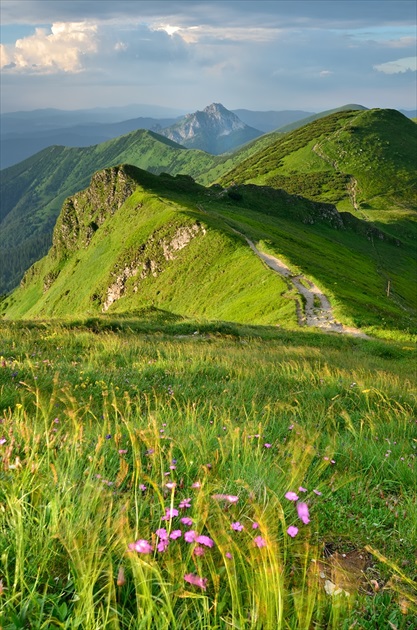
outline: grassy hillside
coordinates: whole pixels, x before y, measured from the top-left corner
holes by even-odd
[[[83,148],[51,147],[17,165],[2,171],[2,183],[0,235],[2,246],[2,255],[0,267],[0,292],[14,288],[29,265],[44,254],[51,242],[52,230],[65,198],[86,187],[95,171],[102,168],[126,162],[154,172],[166,171],[174,174],[184,172],[196,177],[213,165],[214,157],[199,151],[189,151],[167,139],[148,131],[140,130],[96,146]],[[34,244],[31,250],[38,248],[37,255],[32,256],[28,265],[26,253],[30,243]]]
[[[206,189],[187,176],[153,175],[128,165],[98,172],[87,190],[66,201],[55,228],[54,244],[48,256],[34,265],[25,276],[22,286],[3,302],[2,310],[8,318],[97,314],[105,311],[117,313],[130,312],[151,305],[177,315],[262,324],[296,325],[296,296],[290,284],[268,268],[256,257],[243,238],[245,234],[262,250],[282,258],[296,274],[300,269],[329,296],[339,321],[385,336],[416,332],[416,283],[411,249],[405,245],[376,232],[368,232],[367,222],[347,220],[331,205],[317,203],[270,188],[248,185],[223,189],[217,185]],[[370,233],[375,245],[369,245]]]
[[[414,630],[417,610],[415,543],[417,537],[415,351],[414,346],[317,334],[279,332],[276,328],[207,325],[154,311],[127,318],[106,315],[89,321],[0,323],[0,408],[1,412],[0,455],[2,482],[0,486],[1,625],[5,630],[31,628],[108,630],[198,630],[236,628],[244,630],[347,630],[353,627],[375,630],[393,626],[399,630]]]
[[[156,177],[132,167],[122,167],[96,173],[89,189],[68,200],[64,206],[54,231],[54,244],[49,256],[38,263],[27,274],[22,287],[7,301],[7,317],[56,316],[64,316],[70,313],[99,313],[104,308],[117,312],[140,308],[151,304],[178,314],[245,322],[274,323],[281,321],[295,324],[294,303],[279,298],[288,289],[283,280],[267,271],[242,240],[221,221],[212,219],[197,209],[200,200],[208,192],[186,177]],[[108,305],[112,292],[119,297]]]
[[[322,119],[317,120],[280,138],[273,144],[249,157],[220,179],[223,186],[232,183],[253,183],[281,188],[317,201],[327,201],[336,204],[339,210],[348,211],[395,236],[405,239],[412,245],[416,243],[417,176],[415,166],[415,148],[417,140],[417,128],[413,122],[395,110],[341,111]]]

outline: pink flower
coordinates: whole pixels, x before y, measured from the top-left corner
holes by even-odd
[[[296,526],[289,526],[287,530],[288,535],[292,537],[293,538],[297,535],[299,530],[298,529]]]
[[[230,552],[226,552],[225,555],[226,558],[230,559],[232,558],[232,554]]]
[[[197,586],[204,590],[206,590],[207,580],[207,578],[203,578],[195,574],[188,573],[190,574],[184,574],[184,580],[189,583],[193,585]]]
[[[166,511],[165,516],[162,517],[161,520],[170,520],[174,517],[178,516],[178,510],[174,508],[166,508]]]
[[[270,447],[271,449],[272,444],[268,443],[266,443],[265,442],[264,447],[269,449]]]
[[[301,486],[300,486],[298,490],[300,491],[298,492],[306,492],[309,491],[305,488]]]
[[[128,545],[128,549],[131,551],[135,551],[139,553],[150,553],[154,550],[152,546],[148,541],[143,539],[140,539],[135,542]]]
[[[170,535],[170,537],[173,541],[174,540],[182,536],[182,534],[181,530],[177,529],[178,530],[173,530]]]
[[[205,546],[210,547],[210,548],[214,546],[214,541],[210,538],[207,536],[203,535],[199,535],[196,539],[196,543],[197,542]]]
[[[181,509],[190,508],[191,506],[191,499],[189,498],[185,499],[184,499],[180,502],[179,507]]]
[[[309,513],[308,507],[306,503],[301,502],[297,502],[297,510],[298,516],[300,519],[304,524],[308,524],[310,522]]]
[[[191,543],[195,542],[198,536],[197,532],[193,530],[190,530],[184,533],[184,539],[187,543]]]
[[[7,440],[5,439],[7,438],[2,437],[0,440],[0,445],[1,445],[5,444]]]
[[[181,523],[187,526],[192,526],[193,522],[193,519],[189,517],[184,517],[180,519]]]
[[[244,527],[240,522],[234,522],[231,524],[231,528],[236,531],[241,531],[245,528]]]
[[[259,523],[257,522],[253,522],[252,527],[254,529],[258,529],[259,527]]]
[[[196,556],[204,556],[205,552],[204,548],[200,546],[196,546],[193,551],[193,554]]]
[[[285,498],[291,501],[297,501],[299,497],[298,496],[295,492],[290,491],[285,494]]]
[[[238,502],[239,497],[234,495],[216,494],[211,496],[213,497],[212,498],[216,500],[223,500],[233,504]]]
[[[157,547],[158,552],[162,552],[161,553],[165,551],[169,544],[169,540],[167,539],[161,539],[158,544]]]
[[[167,540],[168,538],[168,534],[166,529],[164,528],[160,528],[155,531],[156,535],[162,540]]]
[[[259,548],[265,547],[267,544],[264,538],[260,536],[256,536],[253,541],[255,545]]]
[[[139,488],[142,492],[145,492],[147,490],[147,486],[143,484],[141,484],[140,483]]]
[[[176,483],[174,482],[167,482],[169,483],[165,484],[168,489],[174,489],[176,487]]]
[[[201,487],[201,483],[197,481],[198,482],[194,482],[191,486],[193,488],[199,488]]]
[[[323,493],[315,489],[312,491],[317,495],[321,496],[322,494]]]

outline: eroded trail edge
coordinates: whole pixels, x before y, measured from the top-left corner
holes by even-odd
[[[351,335],[364,338],[369,338],[366,334],[355,328],[345,326],[335,320],[330,302],[320,289],[311,281],[302,274],[294,275],[287,265],[277,257],[264,253],[257,249],[253,242],[249,240],[246,236],[240,235],[244,237],[250,247],[259,258],[264,261],[266,265],[284,277],[291,282],[298,292],[304,299],[304,310],[298,304],[297,313],[299,326],[305,325],[318,328],[327,332],[334,332]]]

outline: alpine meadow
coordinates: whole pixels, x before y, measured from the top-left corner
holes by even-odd
[[[227,630],[351,630],[417,630],[417,424],[416,391],[417,280],[416,265],[417,216],[416,123],[395,109],[368,109],[356,104],[297,119],[266,133],[255,126],[261,118],[246,112],[248,123],[216,102],[199,112],[185,116],[159,130],[137,129],[91,146],[50,146],[1,171],[0,432],[0,626],[2,630]]]

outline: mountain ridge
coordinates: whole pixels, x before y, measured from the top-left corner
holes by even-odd
[[[212,103],[203,110],[188,114],[175,124],[159,131],[159,133],[188,148],[197,148],[218,156],[262,135],[262,132],[245,124],[232,112],[228,110],[220,103]]]

